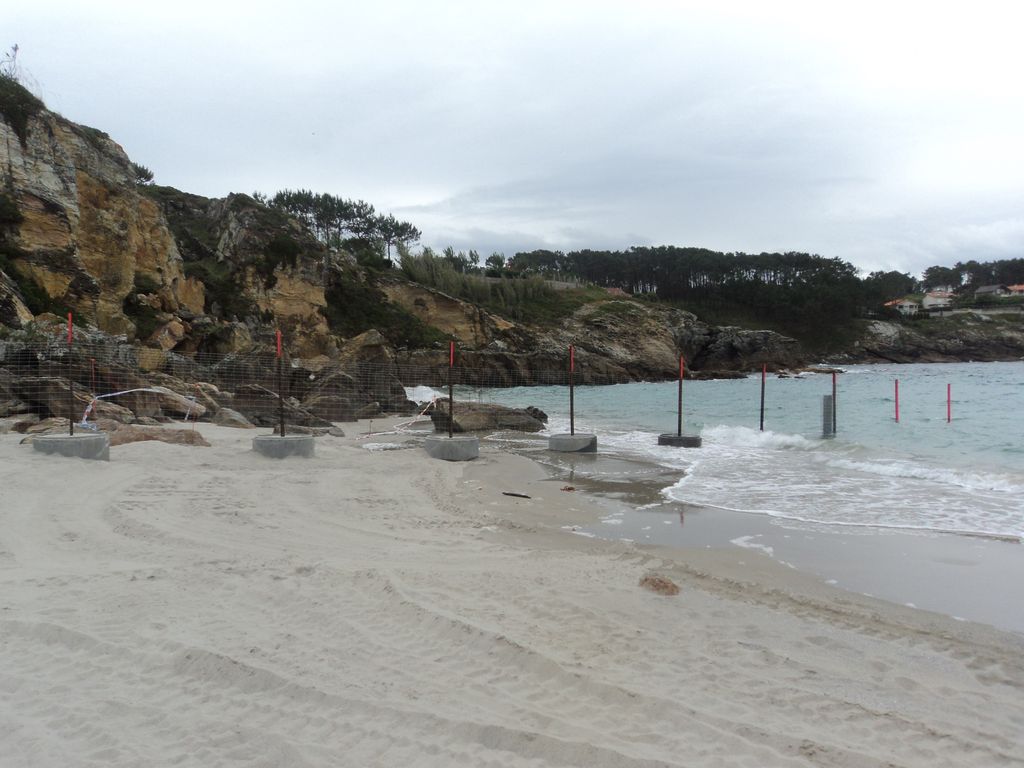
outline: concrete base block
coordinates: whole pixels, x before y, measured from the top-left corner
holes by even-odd
[[[262,435],[253,438],[253,450],[265,456],[272,458],[285,458],[291,456],[314,457],[314,437],[310,435],[286,435],[282,437],[277,435]]]
[[[33,450],[49,454],[88,459],[110,461],[110,447],[109,436],[105,433],[96,433],[89,432],[72,435],[39,435],[32,439]]]
[[[667,433],[659,435],[658,440],[658,445],[676,447],[699,448],[702,444],[702,438],[697,435]]]
[[[552,451],[585,453],[596,452],[597,448],[597,435],[581,433],[571,434],[564,433],[562,434],[554,434],[549,437],[549,442],[548,449]]]
[[[452,437],[432,435],[425,438],[424,447],[429,456],[433,458],[448,461],[465,461],[477,459],[479,455],[479,438],[475,436],[460,435]]]

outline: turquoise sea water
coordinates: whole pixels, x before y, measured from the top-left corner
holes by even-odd
[[[644,459],[664,467],[675,480],[661,491],[667,500],[829,525],[928,530],[1001,537],[1024,537],[1024,362],[851,366],[837,376],[837,436],[822,438],[822,396],[832,391],[830,374],[808,374],[798,378],[767,377],[764,432],[759,430],[760,375],[740,380],[684,382],[684,431],[701,433],[704,445],[699,450],[658,447],[657,434],[676,431],[677,382],[639,383],[575,389],[576,431],[598,434],[600,452]],[[549,414],[549,433],[569,432],[568,395],[566,387],[463,390],[455,396],[519,406],[535,405]],[[895,381],[899,379],[900,421],[894,420]],[[951,392],[952,421],[947,422],[947,384]]]

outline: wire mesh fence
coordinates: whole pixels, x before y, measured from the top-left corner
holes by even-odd
[[[187,354],[135,347],[104,337],[75,337],[71,345],[66,338],[0,341],[0,417],[21,416],[66,420],[84,427],[104,421],[155,423],[186,420],[277,427],[281,418],[292,427],[314,428],[387,414],[412,415],[423,407],[409,398],[407,388],[425,387],[443,391],[450,384],[459,388],[459,398],[483,401],[489,388],[570,384],[570,376],[578,384],[615,384],[631,380],[624,372],[580,365],[570,375],[567,358],[561,370],[556,359],[506,355],[457,355],[453,366],[447,350],[418,351],[405,357],[377,349],[363,350],[363,357],[300,359],[291,355],[286,345],[279,356],[273,347],[221,355],[198,353]]]

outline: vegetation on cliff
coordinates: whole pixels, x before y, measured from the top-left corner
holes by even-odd
[[[606,290],[584,287],[557,291],[549,282],[538,276],[492,278],[476,273],[460,271],[460,259],[449,247],[444,256],[439,256],[429,248],[424,248],[422,254],[416,255],[401,249],[401,271],[408,279],[456,298],[478,305],[495,314],[519,321],[525,321],[542,326],[550,326],[570,315],[583,304],[608,297]]]
[[[45,108],[43,102],[26,89],[19,81],[17,63],[17,46],[13,46],[0,63],[0,116],[14,131],[23,147],[27,144],[28,121]]]
[[[362,200],[348,199],[326,193],[315,193],[306,189],[292,190],[284,189],[269,197],[257,192],[253,196],[257,201],[279,211],[283,211],[305,224],[318,240],[330,247],[346,248],[374,266],[385,259],[390,263],[392,247],[400,246],[407,247],[419,240],[421,232],[410,223],[398,220],[392,215],[377,214],[373,205]]]

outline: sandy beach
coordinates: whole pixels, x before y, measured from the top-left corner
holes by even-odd
[[[603,513],[599,501],[550,477],[538,464],[485,441],[476,462],[455,464],[427,459],[416,435],[366,435],[366,423],[344,425],[347,437],[318,437],[315,458],[273,461],[249,450],[254,431],[199,425],[209,449],[147,442],[114,447],[109,464],[37,455],[13,433],[0,436],[0,767],[71,766],[624,766],[1024,766],[1024,636],[843,591],[736,546],[683,550],[577,537],[563,526],[592,524]],[[678,595],[657,595],[638,584],[649,573],[678,584]]]

